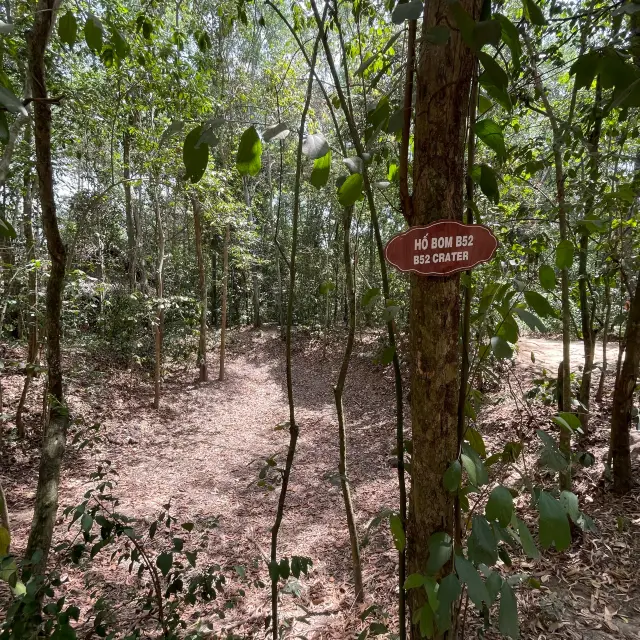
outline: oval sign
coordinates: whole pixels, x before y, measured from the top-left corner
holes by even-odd
[[[425,226],[415,226],[402,233],[395,236],[385,246],[385,257],[388,262],[402,272],[411,272],[422,275],[446,275],[472,268],[491,259],[495,253],[498,243],[497,239],[490,229],[482,225],[470,225],[450,220],[440,220]]]

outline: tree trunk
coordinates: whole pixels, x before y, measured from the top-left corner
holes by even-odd
[[[123,135],[123,171],[125,202],[126,228],[127,232],[128,262],[129,262],[128,269],[129,287],[130,291],[134,291],[136,283],[136,237],[132,207],[131,184],[130,156],[131,148],[131,136],[130,129],[133,125],[133,117],[131,114],[128,119],[127,126]]]
[[[213,233],[210,241],[211,263],[212,294],[211,317],[212,327],[217,328],[218,326],[218,317],[217,312],[218,298],[217,273],[218,237],[216,233]]]
[[[622,365],[620,375],[616,381],[614,392],[612,408],[611,441],[613,468],[614,491],[618,493],[625,493],[631,490],[632,484],[629,433],[634,393],[638,376],[638,371],[640,360],[640,274],[639,272],[634,296],[631,301],[627,322],[625,340],[626,345],[624,361]]]
[[[252,296],[253,324],[254,328],[259,328],[261,325],[260,306],[260,289],[258,271],[258,267],[255,262],[251,265],[252,287]],[[251,198],[249,190],[248,177],[243,175],[243,187],[245,203],[248,210],[250,219],[255,223],[256,222],[251,213]]]
[[[46,294],[46,322],[47,344],[48,388],[50,401],[49,422],[44,435],[35,500],[34,515],[25,555],[29,560],[38,549],[41,553],[40,559],[30,566],[33,574],[40,574],[45,570],[50,549],[57,510],[60,471],[66,445],[66,436],[69,419],[68,410],[64,403],[60,347],[62,298],[65,273],[65,248],[59,232],[54,195],[51,153],[51,109],[47,101],[45,62],[45,53],[49,36],[55,20],[57,0],[39,0],[32,29],[27,33],[29,61],[29,70],[34,101],[34,123],[36,158],[42,219],[51,265]]]
[[[220,329],[220,359],[219,380],[222,381],[225,379],[225,358],[227,315],[228,287],[228,277],[229,273],[228,256],[230,237],[230,225],[227,223],[225,230],[225,235],[223,253],[223,273],[222,296],[221,310]]]
[[[610,328],[611,312],[611,300],[610,283],[608,274],[605,274],[605,289],[604,293],[605,299],[605,319],[603,328],[602,347],[602,367],[596,398],[596,402],[602,402],[608,365],[608,356],[607,352],[608,346],[608,336]]]
[[[198,354],[199,378],[200,382],[206,382],[208,378],[207,360],[206,356],[207,344],[207,290],[206,275],[202,244],[202,233],[201,206],[196,196],[192,194],[191,198],[193,209],[196,252],[198,271],[199,275],[200,301],[200,332]]]
[[[23,220],[23,227],[26,249],[26,259],[30,264],[28,276],[28,330],[28,350],[25,380],[15,419],[18,437],[22,438],[26,435],[22,416],[28,392],[34,373],[34,368],[37,363],[38,342],[37,329],[37,271],[35,265],[35,246],[32,221],[33,211],[32,191],[33,187],[33,178],[30,163],[24,173]],[[31,137],[31,126],[29,122],[25,135],[25,140],[30,149]]]
[[[355,304],[356,298],[351,266],[350,243],[350,235],[353,207],[348,207],[344,209],[343,229],[344,233],[343,256],[345,271],[349,317],[347,342],[337,382],[334,388],[334,395],[338,421],[339,443],[339,473],[345,508],[350,541],[353,568],[355,597],[357,602],[362,602],[364,598],[362,571],[359,544],[349,482],[347,474],[347,445],[346,430],[343,406],[343,396],[350,359],[353,348],[355,334],[356,312]]]
[[[8,506],[6,501],[6,497],[1,482],[0,484],[0,528],[4,528],[10,537],[11,531],[8,510]],[[4,552],[4,556],[9,554],[9,546]]]
[[[410,301],[411,407],[413,434],[413,450],[407,548],[409,573],[424,572],[429,553],[429,539],[433,533],[443,531],[453,536],[454,516],[454,495],[445,489],[442,479],[447,467],[458,455],[457,415],[459,384],[459,332],[460,312],[458,275],[434,278],[412,275]],[[416,76],[414,185],[412,225],[425,225],[438,219],[463,220],[464,142],[474,55],[464,43],[458,31],[452,31],[450,41],[445,46],[422,43]],[[426,3],[423,24],[424,41],[428,41],[426,34],[448,14],[448,3],[444,0]],[[426,591],[413,588],[409,593],[411,621],[426,602]],[[475,20],[480,15],[481,0],[462,0],[463,7]],[[421,638],[419,619],[411,626],[411,638]]]
[[[165,239],[159,203],[158,201],[156,188],[154,185],[154,202],[158,251],[158,256],[156,276],[157,282],[157,298],[155,340],[155,360],[154,383],[154,408],[159,410],[161,393],[162,367],[162,354],[164,329],[163,272],[164,261]]]

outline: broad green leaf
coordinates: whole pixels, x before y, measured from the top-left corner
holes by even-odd
[[[579,507],[578,497],[574,493],[565,490],[561,492],[559,499],[562,506],[565,512],[571,519],[576,524],[580,518],[581,513]]]
[[[0,526],[0,557],[8,555],[11,539],[10,532],[5,528]]]
[[[343,161],[346,166],[351,174],[359,173],[363,172],[364,163],[360,157],[355,156],[355,157],[344,158]]]
[[[426,602],[419,610],[419,623],[420,633],[422,637],[431,638],[434,634],[434,615],[430,605]]]
[[[441,580],[438,592],[439,605],[437,613],[437,627],[440,632],[445,632],[451,628],[451,605],[456,602],[461,592],[461,585],[455,573],[450,573]]]
[[[508,342],[514,344],[518,341],[519,335],[519,329],[517,323],[510,314],[503,319],[498,328],[497,334]]]
[[[388,98],[384,95],[379,101],[374,109],[370,110],[367,114],[367,121],[375,128],[373,130],[384,129],[388,126],[388,121],[390,113],[390,107]]]
[[[325,295],[329,293],[331,291],[335,289],[335,284],[331,281],[324,281],[319,287],[319,292],[321,295]]]
[[[533,25],[543,26],[547,24],[547,22],[541,10],[538,6],[534,0],[522,0],[523,4],[524,14],[525,18]]]
[[[502,127],[499,126],[496,122],[491,119],[485,119],[477,122],[474,126],[475,132],[482,141],[488,146],[495,151],[497,155],[500,159],[504,159],[507,155]]]
[[[380,297],[381,293],[381,289],[376,287],[374,288],[367,289],[364,293],[362,297],[362,305],[367,306]]]
[[[598,72],[600,55],[597,51],[591,51],[578,57],[571,67],[569,72],[571,76],[575,75],[575,86],[576,90],[583,88],[590,88]]]
[[[468,556],[476,565],[483,564],[490,566],[496,563],[498,558],[497,542],[493,531],[486,519],[483,516],[477,515],[472,518],[472,531],[468,541]]]
[[[495,204],[498,204],[499,200],[499,189],[496,175],[493,169],[489,166],[484,164],[474,166],[471,174],[472,178],[480,187],[483,193],[489,200]]]
[[[564,240],[556,247],[556,255],[555,259],[557,268],[562,269],[571,267],[573,263],[574,253],[574,244],[569,240]]]
[[[504,635],[514,640],[518,640],[519,636],[519,628],[517,602],[512,588],[507,581],[504,581],[500,591],[499,629],[502,635]]]
[[[183,146],[183,161],[186,171],[186,178],[195,184],[202,178],[207,167],[209,155],[209,147],[205,144],[198,145],[203,129],[203,125],[198,125],[187,134]]]
[[[564,509],[558,500],[545,491],[541,491],[538,502],[539,514],[539,536],[541,546],[546,549],[554,545],[558,551],[562,551],[568,548],[571,543],[571,536],[568,519]]]
[[[394,354],[395,356],[396,351],[394,346],[388,346],[383,349],[380,357],[380,361],[383,366],[389,365],[393,360]]]
[[[452,549],[452,540],[450,535],[445,532],[438,532],[431,535],[428,545],[429,549],[429,555],[426,568],[427,573],[435,576],[451,557]]]
[[[390,115],[387,128],[387,133],[394,134],[402,130],[403,126],[404,108],[398,108],[394,113]]]
[[[556,313],[547,299],[540,294],[534,291],[525,291],[524,296],[527,303],[539,316],[546,317],[556,317]]]
[[[508,86],[508,76],[502,67],[488,54],[484,52],[480,52],[477,54],[481,63],[488,78],[495,87],[502,90],[506,90]]]
[[[377,55],[369,55],[364,58],[362,62],[355,72],[355,75],[358,76],[362,75],[367,68],[377,59]]]
[[[483,20],[475,23],[472,35],[475,49],[479,51],[483,46],[489,44],[495,47],[497,47],[500,41],[501,33],[501,24],[496,20],[491,19],[489,20]]]
[[[318,158],[314,161],[313,169],[311,173],[310,180],[311,184],[318,189],[324,187],[327,183],[329,178],[331,166],[332,154],[330,149],[325,156]]]
[[[455,566],[458,577],[461,582],[467,585],[469,597],[478,609],[482,611],[482,602],[488,603],[490,599],[486,586],[480,575],[472,563],[460,555],[455,556]]]
[[[302,153],[311,159],[315,160],[316,159],[326,155],[329,150],[329,145],[326,139],[323,135],[318,133],[319,134],[313,134],[307,135],[302,144]]]
[[[127,42],[120,32],[116,28],[112,27],[110,28],[111,38],[111,42],[115,50],[117,55],[120,60],[124,60],[129,54],[130,48]]]
[[[531,330],[535,331],[546,332],[547,328],[541,320],[536,315],[525,309],[517,307],[513,310],[520,318],[522,320],[528,325]]]
[[[61,41],[71,47],[75,44],[77,36],[77,21],[74,15],[71,11],[67,11],[64,15],[62,15],[58,21],[57,29],[58,31],[58,35]]]
[[[405,548],[406,540],[405,534],[402,522],[400,518],[397,514],[390,515],[390,526],[392,534],[396,548],[399,552],[403,552]]]
[[[506,527],[510,522],[514,511],[513,498],[509,490],[503,486],[497,486],[492,490],[485,508],[485,513],[488,520],[497,520],[501,526]]]
[[[422,36],[426,42],[436,45],[442,45],[446,44],[450,37],[450,29],[443,25],[437,25],[427,29],[427,30],[423,32]]]
[[[543,430],[536,430],[537,434],[544,444],[540,458],[541,463],[551,469],[560,472],[566,470],[569,464],[567,460],[552,437]]]
[[[449,492],[454,493],[459,489],[462,475],[462,468],[459,460],[455,460],[448,467],[443,477],[443,483],[445,487]]]
[[[470,444],[477,453],[482,457],[486,457],[486,449],[484,441],[480,433],[475,429],[471,427],[468,427],[465,433],[465,438]]]
[[[362,199],[363,179],[362,174],[357,173],[349,176],[338,189],[338,202],[344,207],[346,207],[354,205],[356,201]]]
[[[418,573],[414,573],[409,575],[405,580],[404,589],[408,590],[421,587],[424,583],[424,576]]]
[[[85,533],[89,533],[93,525],[93,520],[92,516],[88,513],[83,513],[81,520],[81,528]]]
[[[479,84],[483,87],[487,94],[503,107],[506,111],[511,112],[513,108],[513,105],[509,94],[506,88],[496,86],[491,80],[489,76],[484,72],[479,78]]]
[[[290,131],[288,124],[283,122],[279,123],[265,130],[263,134],[263,138],[264,142],[269,142],[273,140],[283,140],[289,135]]]
[[[397,4],[392,13],[392,19],[393,23],[398,25],[403,23],[406,20],[416,20],[422,16],[423,10],[423,4],[421,0],[412,0],[401,4]]]
[[[478,105],[477,109],[479,114],[482,115],[492,108],[493,104],[486,96],[480,94],[478,98]]]
[[[510,359],[513,355],[513,350],[509,344],[502,337],[498,336],[491,337],[491,349],[495,356],[499,359]]]
[[[10,134],[9,133],[9,129],[7,120],[6,115],[4,111],[0,111],[0,142],[5,144],[8,142]]]
[[[500,22],[502,33],[502,39],[510,50],[514,68],[520,68],[520,57],[522,53],[522,46],[520,42],[519,33],[516,26],[504,15],[497,13],[493,17]]]
[[[85,40],[90,50],[91,50],[99,54],[102,49],[103,45],[103,27],[101,21],[95,15],[90,14],[86,21],[84,29]]]
[[[164,552],[158,556],[156,560],[156,565],[160,570],[163,576],[166,577],[170,570],[173,564],[173,554],[168,552]]]
[[[257,176],[261,169],[262,144],[256,128],[252,126],[245,130],[240,141],[236,158],[236,167],[241,175]]]
[[[0,104],[4,105],[9,112],[14,113],[19,113],[24,116],[28,116],[26,109],[20,100],[14,95],[12,91],[1,85],[0,86]]]
[[[464,442],[462,444],[462,463],[469,476],[470,481],[476,486],[481,486],[488,483],[489,480],[487,471],[485,466],[478,454],[468,443]]]
[[[576,431],[581,430],[581,423],[579,419],[576,414],[568,412],[562,412],[552,418],[553,422],[572,435]]]
[[[529,558],[533,559],[537,559],[540,557],[540,553],[530,532],[525,522],[516,518],[516,522],[521,544],[523,549]]]
[[[175,134],[181,132],[184,127],[184,122],[180,120],[173,120],[170,124],[165,130],[161,136],[159,145],[162,146]]]
[[[540,283],[543,289],[550,291],[554,290],[556,286],[556,278],[554,269],[548,265],[542,265],[539,269],[538,274]]]
[[[475,49],[474,32],[476,23],[466,10],[458,0],[449,3],[449,9],[453,17],[455,25],[459,30],[464,41],[470,48]]]

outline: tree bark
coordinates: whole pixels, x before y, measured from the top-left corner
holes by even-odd
[[[251,265],[252,287],[252,296],[253,324],[254,328],[259,328],[261,325],[260,306],[260,289],[257,264],[255,262]],[[255,225],[255,220],[251,214],[251,196],[249,190],[248,177],[243,175],[243,187],[245,204],[249,212],[249,216]]]
[[[226,337],[227,315],[228,287],[228,278],[229,274],[228,255],[230,239],[230,225],[227,223],[225,230],[225,235],[223,253],[223,273],[222,296],[221,308],[220,331],[220,357],[219,380],[222,381],[225,379],[225,357]]]
[[[8,510],[8,506],[6,501],[6,497],[1,482],[0,484],[0,528],[4,528],[10,536],[11,532]],[[7,548],[5,555],[8,555],[9,552],[9,548]]]
[[[125,202],[126,227],[127,233],[128,261],[128,271],[129,287],[130,291],[134,291],[136,283],[136,237],[132,205],[131,184],[130,156],[131,150],[131,134],[130,129],[133,125],[133,117],[131,114],[128,119],[127,126],[123,135],[123,170]]]
[[[218,328],[218,320],[217,309],[218,301],[217,270],[218,242],[218,238],[217,233],[213,233],[210,242],[211,264],[212,295],[211,314],[211,321],[214,328]]]
[[[206,275],[202,243],[202,215],[200,203],[195,195],[191,193],[191,198],[193,210],[196,252],[198,271],[199,275],[200,313],[200,330],[198,354],[199,378],[200,382],[206,382],[208,378],[207,360],[206,356],[207,342],[207,290]]]
[[[154,408],[159,410],[161,394],[162,368],[163,334],[164,336],[164,302],[163,298],[164,294],[163,272],[164,262],[165,239],[160,208],[157,196],[156,186],[154,186],[154,206],[155,210],[158,253],[156,277],[157,281],[157,299],[155,337],[155,359],[154,382]]]
[[[31,571],[37,575],[45,570],[49,554],[57,510],[60,471],[66,445],[66,436],[69,419],[68,410],[64,403],[60,347],[62,298],[65,273],[65,248],[59,231],[54,194],[51,152],[51,107],[46,101],[47,95],[45,57],[48,39],[54,23],[58,0],[39,0],[32,29],[27,33],[29,65],[34,106],[34,123],[36,164],[39,181],[39,192],[43,227],[51,262],[51,266],[46,295],[46,316],[49,407],[49,422],[44,435],[36,494],[33,520],[26,550],[26,558],[31,559],[37,550],[41,552],[39,560],[31,565]]]
[[[604,386],[606,378],[608,366],[608,340],[610,327],[611,313],[611,296],[609,275],[605,273],[604,299],[605,297],[605,317],[603,329],[602,346],[602,367],[596,398],[596,402],[602,402],[604,391]]]
[[[635,293],[630,303],[630,308],[627,322],[625,340],[626,344],[624,361],[615,386],[612,407],[611,445],[613,468],[614,491],[621,494],[630,491],[632,486],[631,465],[629,434],[633,397],[637,381],[640,358],[640,273],[638,273]]]
[[[449,464],[457,457],[458,441],[457,415],[459,386],[459,332],[460,312],[458,275],[436,278],[412,275],[410,300],[411,406],[413,437],[413,452],[408,528],[408,573],[424,572],[429,553],[428,541],[433,533],[443,531],[453,536],[454,520],[454,496],[444,488],[442,478]],[[422,43],[416,74],[415,151],[413,170],[412,225],[424,225],[438,219],[462,220],[465,167],[464,140],[474,59],[472,51],[464,44],[459,31],[452,31],[450,41],[444,47]],[[426,3],[423,21],[423,36],[441,20],[441,16],[449,14],[446,0]],[[413,588],[409,593],[411,621],[426,602],[426,591]],[[476,20],[482,3],[478,0],[462,0],[463,7]],[[411,638],[421,638],[419,621],[412,623]]]

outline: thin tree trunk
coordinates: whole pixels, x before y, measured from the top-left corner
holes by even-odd
[[[227,316],[228,292],[228,278],[229,274],[228,255],[230,239],[230,225],[226,224],[223,254],[223,273],[222,296],[221,308],[220,331],[220,359],[219,380],[222,381],[225,379],[225,357]]]
[[[136,284],[136,236],[132,206],[130,156],[131,152],[131,137],[130,128],[133,127],[133,117],[131,114],[128,119],[127,126],[123,135],[123,170],[125,202],[126,227],[127,233],[128,258],[129,266],[128,270],[129,286],[130,291],[134,291]]]
[[[154,383],[154,408],[159,410],[161,394],[162,368],[163,334],[164,335],[164,297],[163,274],[165,243],[165,239],[160,208],[157,196],[156,186],[154,186],[154,202],[158,251],[158,257],[156,274],[157,284],[157,298],[155,340],[155,360]]]
[[[23,220],[23,227],[26,249],[26,259],[30,264],[28,276],[28,285],[29,289],[28,298],[28,350],[25,380],[15,419],[18,438],[24,438],[25,430],[22,416],[28,392],[34,373],[34,368],[37,363],[38,344],[37,327],[37,271],[35,265],[35,246],[32,221],[33,215],[33,204],[32,197],[33,179],[31,167],[29,163],[24,173]],[[31,137],[31,126],[29,122],[25,135],[25,140],[30,149]]]
[[[193,209],[196,252],[198,270],[199,274],[200,302],[200,332],[198,354],[199,378],[200,382],[206,382],[208,378],[207,360],[206,356],[207,344],[207,287],[202,242],[202,235],[201,206],[196,196],[191,193],[191,198]]]
[[[349,533],[353,569],[355,598],[357,602],[362,602],[364,598],[361,561],[358,537],[347,471],[347,442],[343,403],[343,396],[350,359],[353,348],[355,332],[356,312],[355,305],[356,299],[351,266],[350,243],[350,235],[353,207],[346,207],[343,216],[343,231],[344,235],[343,252],[349,313],[348,334],[344,355],[337,382],[334,388],[334,395],[338,421],[339,441],[339,471]]]
[[[260,289],[258,271],[258,267],[255,262],[251,265],[252,287],[253,327],[258,329],[261,325],[260,306]],[[243,175],[243,188],[245,204],[249,212],[250,217],[255,225],[255,220],[251,214],[251,198],[249,190],[248,177]]]
[[[218,304],[217,268],[218,238],[217,233],[213,233],[210,242],[211,264],[212,294],[211,317],[212,327],[217,328],[218,326],[217,306]]]
[[[69,419],[68,410],[64,403],[60,347],[62,298],[65,273],[65,248],[59,232],[54,194],[51,154],[51,109],[46,100],[47,96],[45,61],[45,53],[57,10],[57,0],[39,0],[32,29],[27,33],[29,60],[29,70],[34,101],[34,122],[36,161],[43,228],[51,261],[51,266],[46,295],[46,313],[48,388],[50,400],[49,422],[44,435],[32,525],[26,549],[25,558],[32,558],[36,550],[41,552],[39,560],[30,566],[32,574],[41,574],[46,566],[50,550],[57,510],[60,470],[66,447],[66,436]]]
[[[596,398],[596,402],[603,402],[604,386],[606,378],[608,365],[607,355],[608,343],[608,336],[610,328],[611,312],[611,297],[609,276],[606,273],[605,278],[604,298],[605,296],[605,319],[603,328],[602,349],[602,367]]]
[[[5,494],[3,490],[2,484],[0,482],[0,528],[4,528],[10,537],[11,533],[10,520],[9,521],[8,507]],[[4,552],[4,556],[9,554],[9,546]]]
[[[620,374],[615,385],[612,407],[611,446],[613,465],[613,471],[614,491],[621,494],[630,491],[632,486],[631,461],[629,435],[633,397],[636,386],[640,361],[640,272],[638,272],[635,295],[631,300],[625,335],[625,355]]]
[[[429,554],[429,538],[436,532],[454,533],[454,496],[444,488],[442,478],[448,466],[458,455],[459,337],[460,308],[458,275],[439,278],[427,278],[412,274],[410,300],[411,404],[413,432],[413,450],[408,530],[408,564],[410,573],[424,571]],[[463,42],[459,32],[453,30],[446,46],[422,45],[416,74],[415,147],[411,225],[424,225],[438,219],[462,220],[465,165],[464,143],[474,59],[472,52]],[[426,591],[415,588],[409,592],[411,618],[411,638],[421,638],[419,621],[414,617],[419,608],[427,604]],[[423,35],[448,13],[448,2],[440,0],[425,4]],[[474,20],[480,15],[481,0],[463,0],[462,5]]]

